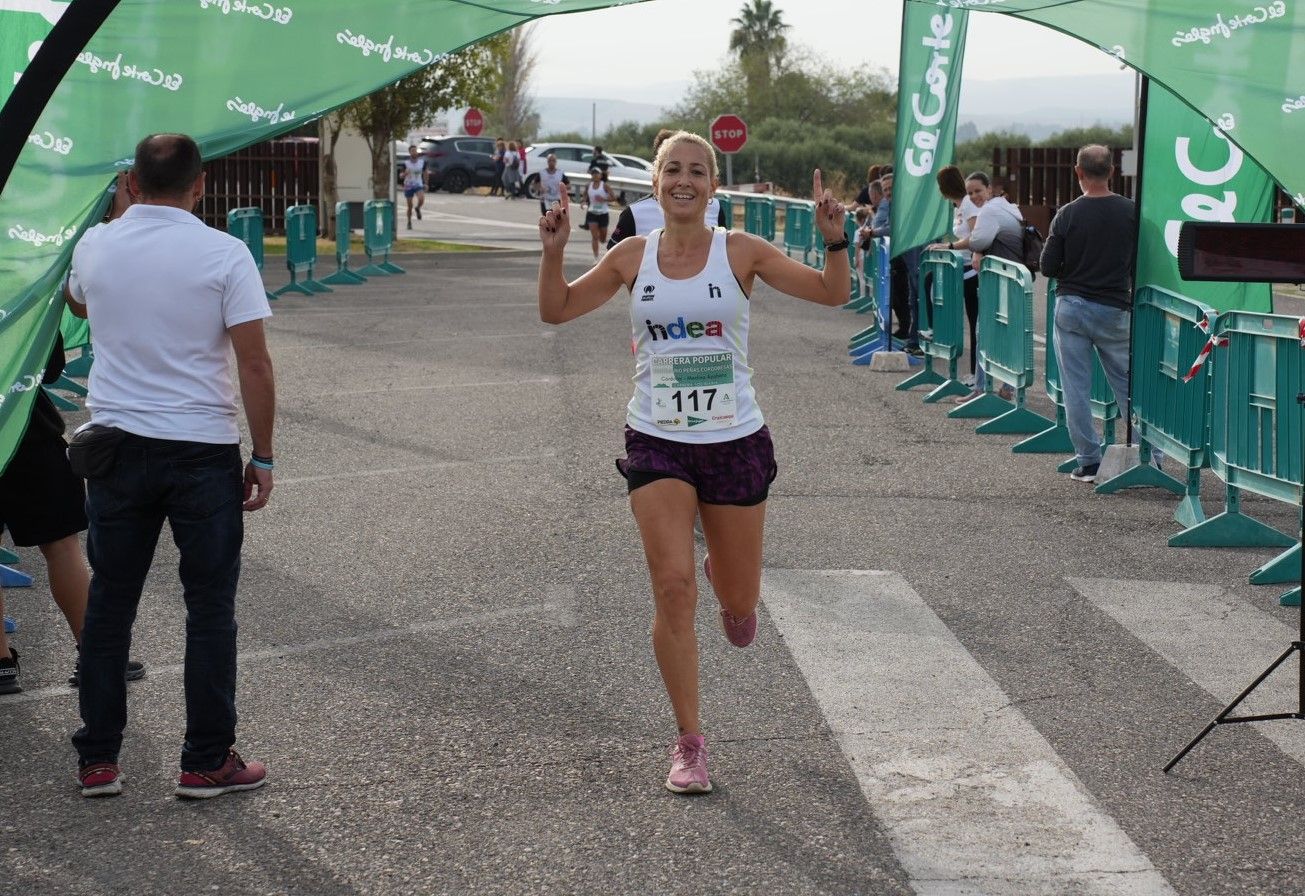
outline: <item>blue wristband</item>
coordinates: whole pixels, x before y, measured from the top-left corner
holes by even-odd
[[[256,468],[270,471],[274,469],[274,465],[271,458],[261,458],[256,455],[251,455],[249,463]]]

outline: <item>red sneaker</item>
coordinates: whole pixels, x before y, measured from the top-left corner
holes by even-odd
[[[207,772],[182,772],[174,794],[179,797],[193,799],[207,799],[231,792],[257,789],[266,783],[266,768],[263,763],[255,761],[246,763],[233,748],[220,768]]]
[[[118,763],[100,762],[90,764],[79,769],[78,776],[81,789],[81,795],[85,797],[100,797],[121,795],[123,778]]]

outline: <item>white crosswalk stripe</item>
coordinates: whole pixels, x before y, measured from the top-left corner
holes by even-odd
[[[1171,894],[1175,892],[1133,841],[1097,803],[1057,753],[901,575],[889,572],[850,570],[767,570],[763,577],[763,601],[811,689],[916,891],[927,896],[946,894]]]
[[[1264,611],[1227,597],[1221,587],[1178,583],[1070,578],[1073,587],[1222,704],[1231,701],[1297,637],[1297,632]],[[1237,714],[1294,711],[1297,707],[1296,660],[1290,660],[1237,709]],[[1297,761],[1305,765],[1305,725],[1278,722],[1255,725],[1257,731]]]

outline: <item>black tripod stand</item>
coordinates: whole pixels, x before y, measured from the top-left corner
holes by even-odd
[[[1252,722],[1292,719],[1305,720],[1305,606],[1301,606],[1299,635],[1280,656],[1226,707],[1185,747],[1162,769],[1166,774],[1202,740],[1219,725]],[[1300,654],[1300,663],[1298,673],[1297,711],[1253,715],[1233,716],[1232,712],[1284,663],[1293,655]],[[1305,563],[1303,563],[1300,579],[1303,594],[1305,594]],[[1299,393],[1296,398],[1297,404],[1305,406],[1305,393]],[[1305,519],[1305,487],[1303,487],[1301,510]]]

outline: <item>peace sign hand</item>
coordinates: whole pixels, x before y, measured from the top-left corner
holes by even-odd
[[[821,172],[818,168],[813,171],[813,183],[812,192],[815,203],[815,222],[826,242],[837,242],[843,238],[846,213],[844,206],[833,197],[832,193],[824,188]]]
[[[561,194],[560,202],[555,202],[545,215],[539,219],[539,231],[541,242],[545,251],[562,252],[570,236],[569,202],[570,198],[568,190],[564,189]]]

